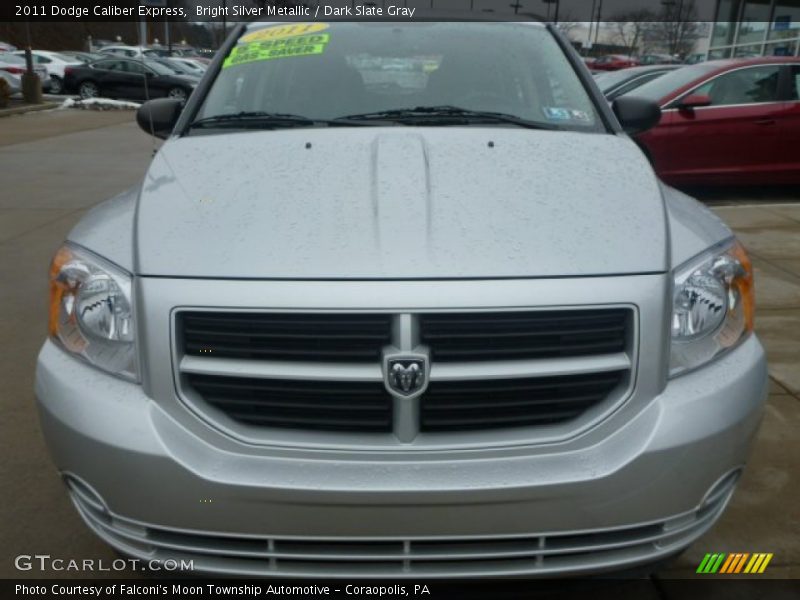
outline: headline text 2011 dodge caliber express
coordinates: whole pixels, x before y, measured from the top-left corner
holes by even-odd
[[[139,187],[96,207],[74,228],[52,262],[49,334],[38,360],[36,391],[45,438],[78,512],[95,533],[123,554],[154,560],[192,559],[196,570],[233,574],[320,576],[454,576],[583,574],[644,568],[678,554],[712,526],[730,500],[761,418],[767,383],[764,352],[753,331],[754,296],[750,260],[727,227],[693,199],[661,184],[629,135],[656,124],[660,110],[646,100],[622,97],[609,107],[574,52],[555,29],[540,23],[463,21],[404,23],[249,23],[236,29],[185,106],[175,99],[152,100],[136,114],[143,129],[165,139]]]

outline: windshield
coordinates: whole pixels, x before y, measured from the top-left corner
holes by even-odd
[[[557,41],[544,26],[515,23],[427,23],[397,24],[340,22],[284,25],[264,24],[246,31],[226,59],[195,119],[255,112],[284,113],[322,120],[369,113],[444,106],[505,114],[550,127],[580,131],[603,131],[602,123],[591,100]]]
[[[174,75],[176,71],[168,67],[155,60],[151,59],[146,59],[141,61],[148,67],[160,75]]]
[[[158,63],[168,68],[173,72],[179,74],[186,74],[189,70],[184,68],[181,64],[175,61],[164,58],[159,59],[153,59]]]
[[[719,68],[719,65],[714,65],[710,63],[703,63],[677,69],[666,74],[633,90],[630,94],[657,102],[659,102],[674,91],[711,72]]]

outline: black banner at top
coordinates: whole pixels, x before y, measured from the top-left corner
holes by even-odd
[[[125,22],[138,21],[231,22],[258,19],[321,20],[333,18],[391,20],[455,20],[466,17],[492,20],[505,19],[531,19],[558,22],[586,22],[618,19],[652,21],[713,21],[717,0],[305,0],[3,0],[0,4],[0,21],[15,22]]]

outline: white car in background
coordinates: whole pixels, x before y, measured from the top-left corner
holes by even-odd
[[[78,66],[83,63],[73,57],[52,51],[38,50],[31,51],[35,67],[41,67],[45,69],[46,73],[45,80],[49,79],[49,92],[53,94],[60,94],[63,90],[64,69],[69,66]],[[20,57],[24,60],[25,50],[20,50],[13,53],[15,55]]]
[[[116,45],[112,46],[106,46],[96,51],[100,54],[107,54],[120,57],[134,58],[147,57],[157,57],[158,53],[152,50],[138,46]]]
[[[17,53],[3,52],[0,55],[0,72],[8,73],[21,79],[22,75],[27,69],[27,67],[24,56],[24,51],[22,56],[15,55]],[[42,83],[42,90],[49,91],[51,84],[47,70],[43,65],[39,65],[34,61],[33,70],[39,77]]]
[[[8,85],[9,89],[10,95],[14,95],[21,92],[21,76],[10,73],[4,70],[0,70],[0,79],[4,79]]]

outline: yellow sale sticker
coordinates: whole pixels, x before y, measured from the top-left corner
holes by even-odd
[[[253,62],[283,58],[323,54],[330,39],[329,34],[313,34],[303,36],[265,40],[236,46],[225,60],[223,64],[223,69]]]
[[[267,27],[245,35],[240,38],[238,43],[246,43],[282,39],[298,36],[304,36],[317,33],[328,29],[329,25],[324,23],[294,23],[289,24]]]

